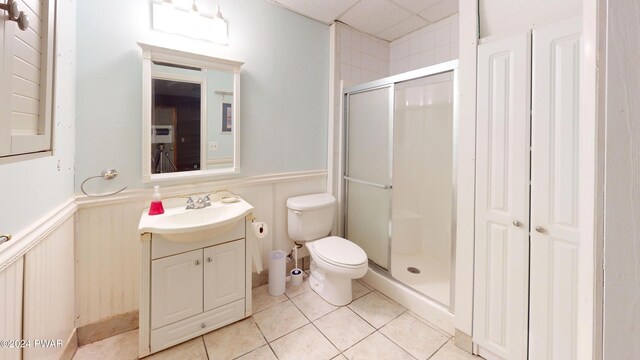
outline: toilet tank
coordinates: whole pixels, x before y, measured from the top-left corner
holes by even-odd
[[[334,214],[336,201],[335,197],[328,193],[319,193],[289,198],[287,201],[288,215],[288,233],[290,238],[295,241],[300,241],[315,240],[327,236],[330,232],[333,225]]]

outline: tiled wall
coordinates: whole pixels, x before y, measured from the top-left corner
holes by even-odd
[[[440,63],[458,58],[459,38],[459,15],[455,14],[436,23],[432,24],[396,40],[390,43],[390,74],[392,75]]]
[[[336,43],[337,69],[338,78],[345,81],[345,86],[369,81],[389,76],[390,45],[389,42],[361,32],[341,23],[337,23]]]

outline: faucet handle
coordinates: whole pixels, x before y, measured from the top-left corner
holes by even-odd
[[[186,209],[194,209],[195,207],[195,205],[192,197],[189,196],[188,198],[187,196]]]

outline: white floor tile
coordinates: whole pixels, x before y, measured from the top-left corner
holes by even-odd
[[[133,330],[106,339],[82,346],[77,350],[73,360],[91,360],[98,359],[105,360],[138,359],[138,330]]]
[[[344,351],[374,332],[374,328],[347,307],[341,307],[341,308],[315,321],[314,324],[340,351]]]
[[[192,360],[208,360],[207,354],[202,337],[199,337],[154,354],[144,359],[147,360],[173,360],[177,359]]]
[[[253,318],[266,339],[266,340],[270,342],[299,328],[310,322],[289,300],[284,302],[273,306],[263,311],[253,315]]]
[[[208,356],[214,359],[233,359],[237,357],[250,352],[266,344],[266,341],[252,318],[246,319],[224,327],[204,335],[204,343],[207,349]]]
[[[268,291],[268,285],[264,285],[257,288],[252,289],[252,312],[257,313],[270,307],[283,302],[289,298],[285,294],[275,297],[270,295]]]
[[[348,307],[365,320],[376,328],[380,328],[407,310],[405,308],[376,292],[372,292],[352,302]]]
[[[236,359],[240,360],[277,360],[277,358],[273,352],[269,345],[265,345]],[[211,359],[215,359],[213,356]]]
[[[465,351],[459,348],[454,344],[453,340],[449,340],[430,360],[482,360],[482,358],[468,353]]]
[[[279,360],[297,360],[301,359],[310,360],[329,360],[341,353],[311,324],[309,324],[271,343],[272,347]]]
[[[374,333],[343,353],[348,359],[355,360],[383,359],[404,360],[412,360],[414,359],[409,353],[402,349],[384,336],[378,332]]]
[[[427,359],[450,339],[444,336],[437,331],[407,313],[404,313],[381,328],[379,331],[388,338],[405,350],[418,359]]]
[[[327,302],[314,291],[309,291],[297,296],[292,298],[291,300],[297,308],[301,310],[304,315],[311,321],[315,320],[339,308]]]

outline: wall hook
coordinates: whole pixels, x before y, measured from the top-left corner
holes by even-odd
[[[123,191],[128,188],[126,186],[119,190],[111,193],[103,194],[91,194],[87,193],[84,189],[84,185],[88,180],[96,178],[102,178],[106,180],[110,180],[116,177],[118,174],[116,170],[112,168],[107,168],[109,169],[104,169],[101,173],[101,175],[95,176],[90,177],[84,180],[81,185],[81,190],[84,195],[91,197],[104,197],[114,195],[119,193]]]

